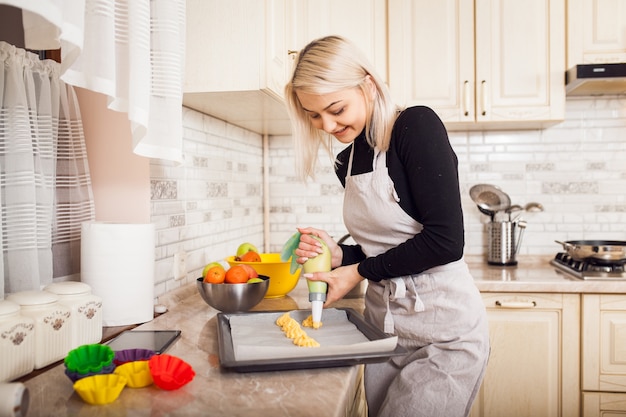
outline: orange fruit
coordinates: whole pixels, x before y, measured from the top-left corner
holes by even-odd
[[[222,284],[225,280],[226,273],[225,269],[221,266],[213,266],[207,270],[206,274],[204,277],[203,281],[208,283],[217,284]]]
[[[261,258],[259,254],[257,252],[253,251],[249,251],[244,254],[240,256],[238,260],[242,262],[261,262]]]
[[[246,283],[248,279],[248,274],[247,270],[240,265],[236,265],[228,269],[225,274],[225,282],[233,284],[236,283]]]
[[[256,278],[258,277],[258,273],[256,271],[252,266],[245,264],[238,265],[242,267],[247,270],[248,276],[248,278]]]

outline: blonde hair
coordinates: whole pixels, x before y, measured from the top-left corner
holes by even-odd
[[[398,109],[393,103],[388,88],[367,59],[350,41],[338,36],[328,36],[312,41],[299,52],[291,78],[285,87],[285,94],[287,109],[291,119],[296,157],[296,170],[301,179],[313,178],[320,145],[324,147],[332,161],[332,136],[314,127],[309,117],[302,107],[296,94],[298,91],[310,94],[327,94],[351,88],[360,88],[365,97],[369,96],[364,82],[369,74],[377,92],[372,101],[366,100],[371,116],[366,119],[366,139],[370,146],[384,151],[388,149],[393,125]]]

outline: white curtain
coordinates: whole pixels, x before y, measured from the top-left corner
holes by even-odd
[[[0,221],[2,225],[0,236],[2,251],[0,274],[4,275],[0,283],[0,298],[11,292],[38,289],[52,282],[53,276],[68,276],[79,272],[81,222],[95,220],[92,193],[78,103],[72,86],[66,84],[59,78],[60,64],[50,60],[42,61],[34,54],[0,41],[0,163]]]
[[[25,47],[34,50],[61,48],[61,77],[66,83],[105,94],[108,98],[110,109],[127,113],[132,126],[133,149],[136,154],[148,157],[182,162],[182,83],[184,72],[185,30],[185,0],[0,0],[0,2],[22,8],[23,18]]]

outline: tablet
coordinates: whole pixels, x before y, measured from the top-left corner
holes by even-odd
[[[131,349],[146,349],[151,350],[158,354],[161,354],[171,347],[174,342],[181,336],[181,330],[126,330],[113,339],[106,343],[112,350],[117,351]]]

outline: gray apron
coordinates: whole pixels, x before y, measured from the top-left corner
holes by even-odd
[[[393,358],[383,363],[369,364],[365,366],[365,392],[370,416],[388,417],[417,416],[464,416],[468,414],[483,377],[489,354],[488,326],[484,304],[463,259],[446,265],[436,267],[419,274],[369,282],[365,297],[365,318],[385,333],[397,335],[399,343],[410,352],[405,356]],[[422,232],[423,225],[412,218],[398,205],[399,199],[386,166],[386,153],[375,150],[372,172],[351,176],[354,145],[349,158],[346,180],[343,215],[346,227],[352,237],[362,248],[367,257],[376,256]]]

